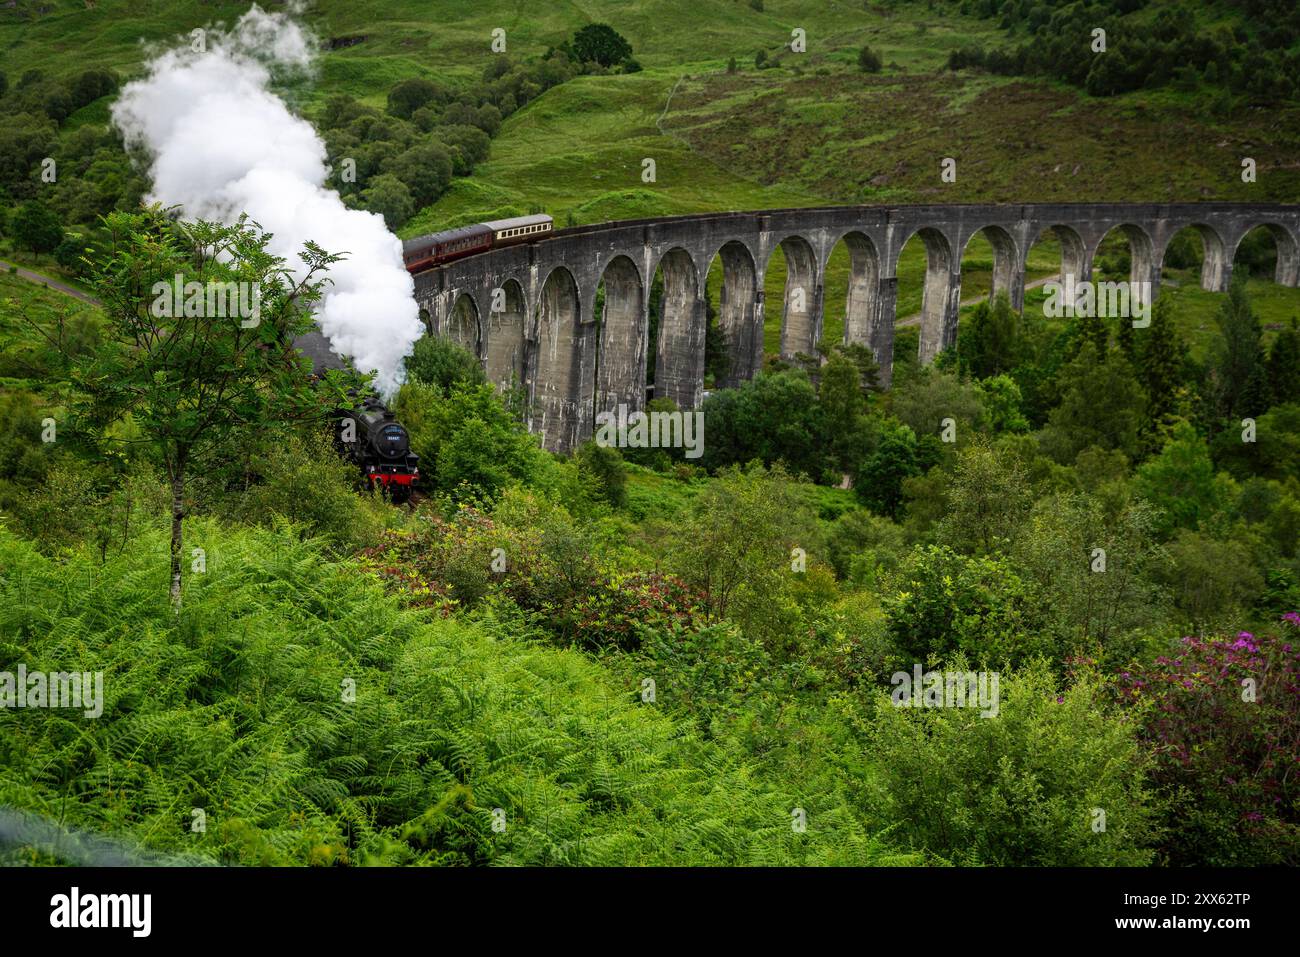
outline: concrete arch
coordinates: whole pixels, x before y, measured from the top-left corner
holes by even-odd
[[[1158,287],[1159,278],[1155,256],[1154,243],[1150,233],[1144,227],[1131,223],[1121,223],[1109,228],[1098,238],[1091,251],[1091,258],[1095,261],[1097,251],[1108,236],[1118,230],[1128,239],[1130,253],[1130,269],[1129,282],[1135,286],[1144,283],[1150,283],[1150,300],[1153,301]]]
[[[489,380],[499,388],[506,389],[523,382],[525,373],[527,310],[526,300],[521,283],[511,277],[492,290],[487,322],[486,349],[486,372]]]
[[[619,255],[610,259],[601,276],[604,294],[599,316],[595,382],[595,410],[616,413],[620,404],[627,405],[629,409],[641,409],[645,391],[646,289],[638,268],[629,256]]]
[[[957,310],[960,300],[960,278],[959,265],[949,240],[942,230],[932,227],[921,227],[909,234],[899,246],[899,253],[914,236],[922,238],[926,251],[927,265],[923,290],[921,323],[918,355],[922,363],[929,363],[942,351],[955,343],[957,328]]]
[[[1277,254],[1274,280],[1277,284],[1290,287],[1300,286],[1300,243],[1295,232],[1280,223],[1267,221],[1252,224],[1246,228],[1231,246],[1231,253],[1227,260],[1230,271],[1242,241],[1251,233],[1260,228],[1266,229],[1273,238]]]
[[[791,358],[800,353],[811,356],[816,354],[816,346],[821,330],[821,304],[822,294],[820,261],[810,241],[802,236],[793,233],[780,240],[773,248],[764,269],[765,274],[777,247],[781,249],[785,259],[787,271],[781,329],[781,357]]]
[[[1067,276],[1073,276],[1075,282],[1091,279],[1092,260],[1088,246],[1079,232],[1070,226],[1058,223],[1045,225],[1036,232],[1030,240],[1025,255],[1051,231],[1061,246],[1061,264],[1060,281],[1065,282]]]
[[[714,258],[720,258],[723,274],[719,305],[718,326],[725,342],[728,359],[727,375],[718,385],[725,388],[733,388],[752,378],[761,367],[763,346],[763,296],[754,255],[746,244],[738,240],[728,240],[709,259],[710,265]]]
[[[584,410],[589,406],[590,394],[584,387],[583,353],[591,334],[592,326],[582,324],[578,286],[572,273],[565,266],[555,266],[547,276],[538,298],[535,321],[535,345],[527,373],[526,384],[532,403],[530,430],[541,434],[544,448],[558,451],[572,448],[586,424]]]
[[[463,291],[456,299],[451,310],[445,334],[446,338],[470,351],[477,358],[482,359],[482,330],[478,305],[472,294]]]
[[[1226,245],[1219,231],[1212,226],[1201,221],[1172,225],[1158,253],[1156,268],[1156,275],[1162,278],[1169,250],[1178,235],[1189,229],[1195,231],[1201,239],[1203,255],[1200,279],[1201,287],[1208,291],[1226,291],[1231,271],[1231,262],[1226,257]]]
[[[702,400],[704,383],[705,341],[707,318],[702,281],[690,252],[675,246],[660,257],[656,270],[663,275],[655,359],[655,397],[672,399],[682,409],[695,409]]]
[[[1012,235],[1003,226],[989,225],[977,230],[968,237],[960,255],[963,260],[972,239],[982,234],[992,246],[994,256],[989,300],[993,301],[1000,295],[1006,295],[1012,307],[1018,311],[1023,308],[1024,294],[1024,264],[1027,250],[1021,251]]]
[[[881,261],[876,245],[868,235],[859,231],[851,231],[840,237],[828,251],[827,262],[841,242],[845,244],[849,255],[850,271],[844,316],[844,343],[870,345],[875,342],[880,316],[880,294]],[[824,261],[821,274],[825,275],[826,265]]]

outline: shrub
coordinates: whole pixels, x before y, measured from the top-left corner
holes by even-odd
[[[427,335],[416,342],[412,355],[406,359],[405,368],[409,376],[424,384],[437,387],[443,394],[447,394],[454,386],[461,385],[477,386],[486,382],[486,377],[482,366],[471,352],[460,345],[441,336]]]
[[[270,527],[280,520],[296,524],[304,535],[323,539],[348,551],[374,543],[383,528],[382,505],[379,510],[355,491],[359,476],[357,467],[337,454],[327,434],[304,436],[288,435],[256,446],[249,463],[254,471],[249,482],[234,495],[223,495],[215,502],[219,512],[237,520]]]
[[[950,661],[958,651],[976,663],[998,666],[1023,662],[1035,656],[1055,657],[1058,650],[1052,637],[1042,626],[1040,604],[1033,589],[1002,559],[961,556],[946,547],[917,548],[896,575],[896,586],[883,600],[894,642],[913,662]]]
[[[665,635],[684,629],[689,633],[700,617],[698,595],[677,577],[657,572],[608,573],[586,594],[578,598],[570,613],[573,620],[572,634],[581,645],[593,649],[618,648],[626,650],[638,647],[646,634]]]
[[[509,484],[529,481],[537,477],[545,458],[534,439],[513,416],[491,385],[454,384],[445,396],[439,388],[413,379],[402,386],[394,404],[395,412],[410,434],[413,450],[421,457],[422,475],[427,487],[439,490],[457,502],[486,502],[496,499]]]
[[[748,697],[772,672],[772,664],[761,643],[746,637],[743,631],[729,621],[706,626],[679,625],[645,631],[642,647],[649,662],[647,670],[656,683],[656,697],[694,716],[698,724],[706,730],[715,730],[715,722],[740,714],[746,706]]]
[[[958,864],[1033,866],[1139,866],[1151,863],[1156,809],[1146,782],[1147,763],[1131,724],[1108,712],[1096,679],[1082,679],[1063,691],[1045,667],[1000,674],[997,717],[983,717],[979,709],[956,707],[907,708],[895,706],[886,694],[876,696],[869,741],[879,761],[886,798],[883,810],[917,848]],[[1104,830],[1097,830],[1098,810],[1104,813]]]
[[[1142,738],[1155,758],[1154,781],[1168,797],[1168,830],[1161,849],[1171,866],[1252,866],[1300,863],[1300,786],[1295,775],[1300,757],[1300,617],[1294,611],[1284,617],[1280,633],[1256,636],[1243,631],[1235,636],[1185,637],[1172,651],[1120,677],[1120,696],[1140,717]]]
[[[886,518],[875,515],[865,509],[855,509],[840,516],[831,527],[827,542],[830,562],[839,577],[859,585],[873,585],[882,572],[893,571],[906,551],[902,528]]]

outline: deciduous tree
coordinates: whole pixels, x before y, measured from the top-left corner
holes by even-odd
[[[93,283],[107,318],[107,342],[92,355],[75,360],[71,372],[80,397],[75,405],[78,424],[92,428],[103,443],[112,441],[104,430],[128,417],[164,468],[171,488],[170,597],[177,609],[181,603],[186,480],[192,471],[231,455],[233,437],[242,429],[273,430],[289,422],[323,418],[324,411],[346,402],[346,386],[358,384],[354,378],[331,372],[315,391],[310,385],[308,364],[293,348],[294,338],[313,327],[309,309],[319,296],[324,272],[339,259],[309,242],[301,255],[304,265],[297,279],[284,262],[267,251],[268,236],[242,218],[237,225],[173,221],[158,206],[139,213],[114,213],[105,220],[109,245],[93,270]],[[256,317],[213,315],[208,296],[187,294],[184,302],[172,300],[176,276],[206,292],[209,283],[247,283],[258,292],[259,305]]]

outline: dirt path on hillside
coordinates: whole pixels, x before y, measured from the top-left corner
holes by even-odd
[[[19,277],[31,282],[73,297],[85,303],[95,306],[102,305],[99,300],[61,281],[18,265],[0,259],[0,268],[7,271],[13,269]]]

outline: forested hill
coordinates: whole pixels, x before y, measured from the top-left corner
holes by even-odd
[[[1230,0],[1196,5],[1145,0],[1072,0],[961,0],[959,10],[995,22],[1008,33],[1008,40],[986,51],[974,46],[956,59],[1000,73],[1051,76],[1103,96],[1129,91],[1167,86],[1185,94],[1205,89],[1221,104],[1235,95],[1257,105],[1278,105],[1300,99],[1300,7],[1290,0]],[[1115,56],[1093,56],[1104,47]]]

